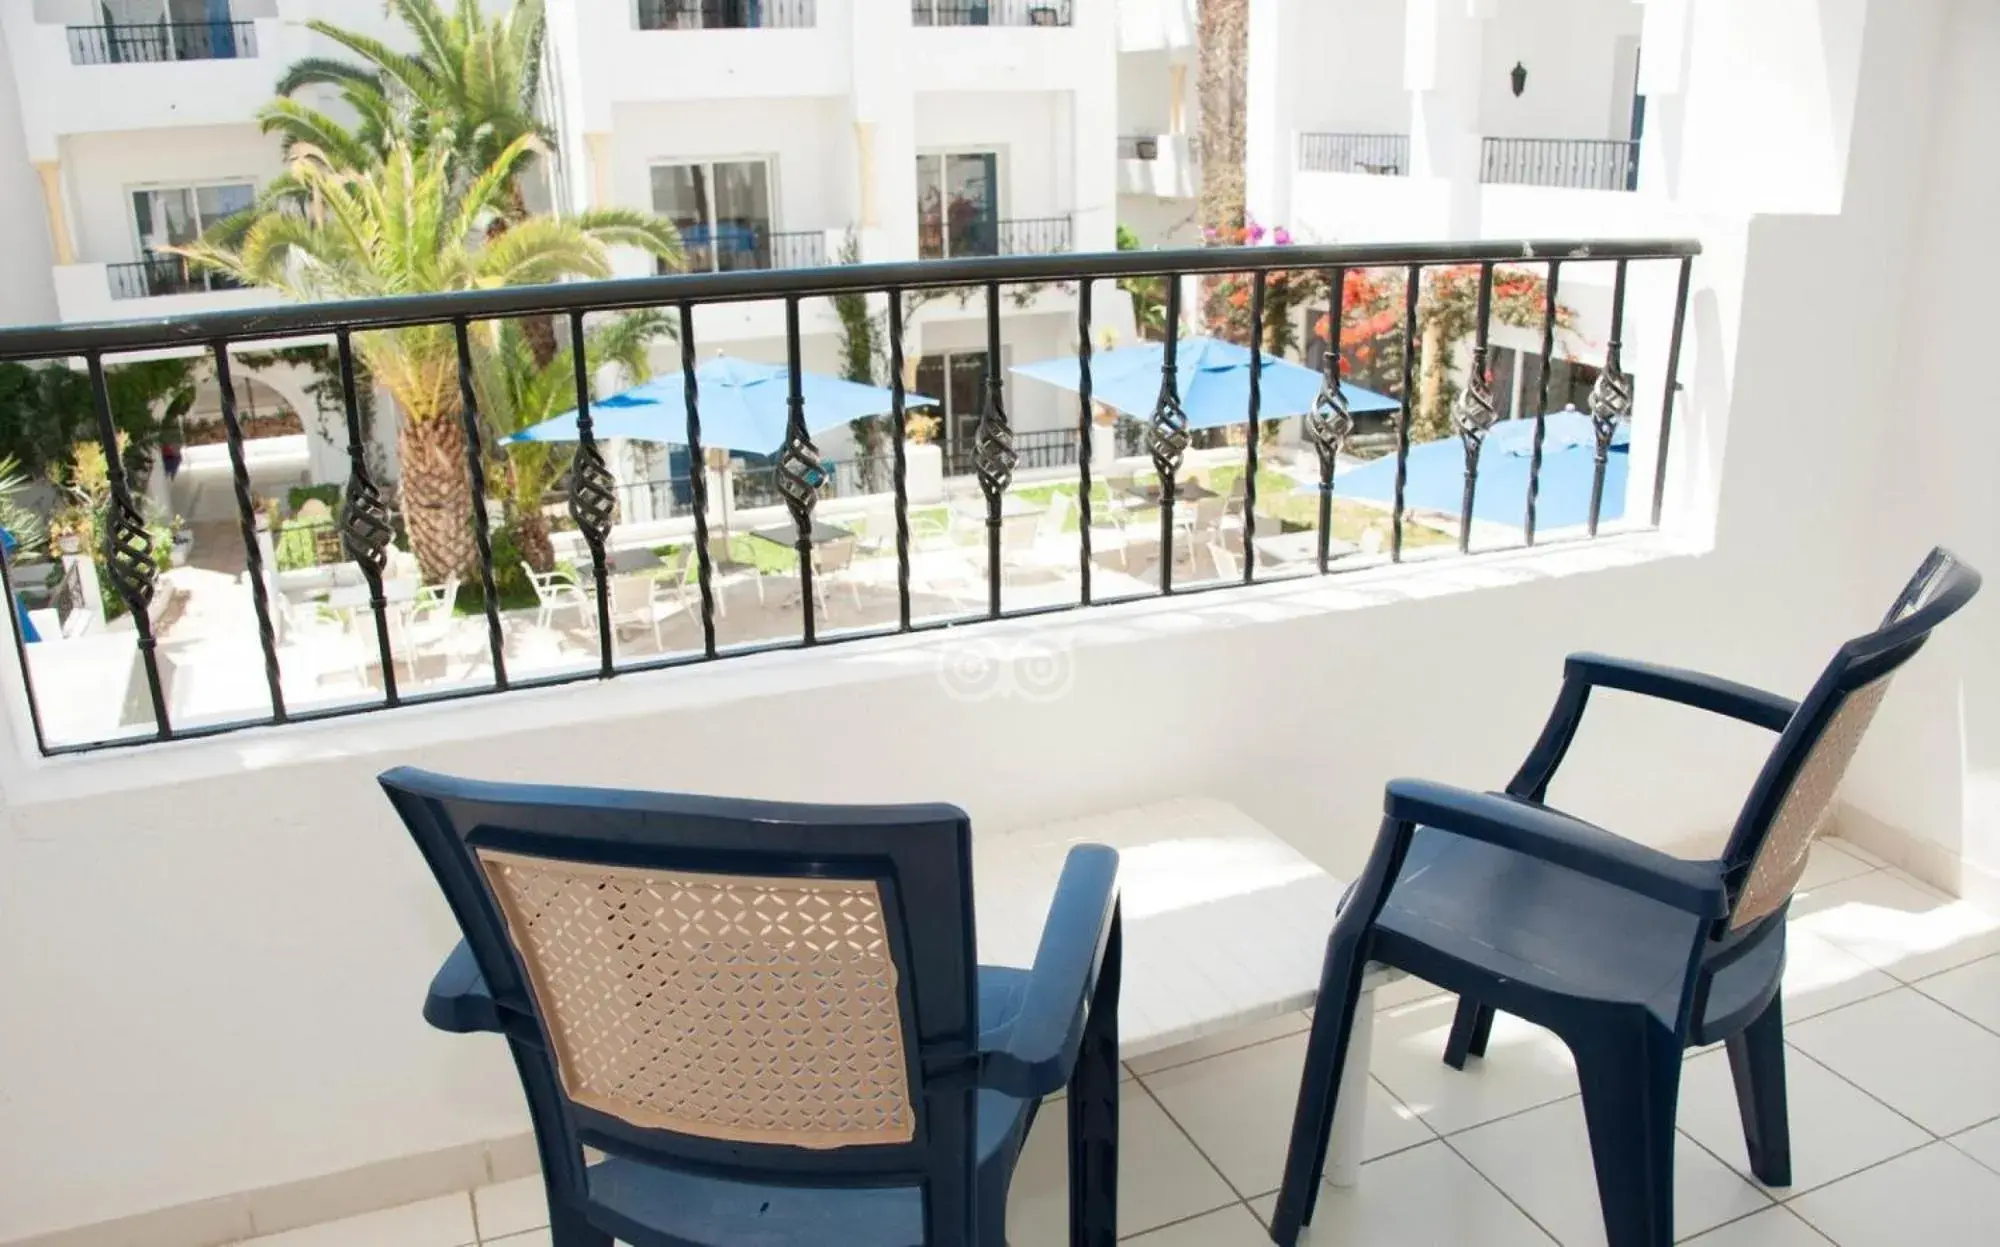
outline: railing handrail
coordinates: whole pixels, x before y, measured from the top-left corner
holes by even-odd
[[[253,19],[239,18],[225,18],[188,21],[159,21],[88,23],[72,23],[65,26],[68,31],[99,31],[103,32],[211,29],[225,25],[239,30],[253,26]]]
[[[1701,254],[1702,244],[1693,238],[1655,240],[1560,238],[1439,242],[1301,244],[1282,247],[1224,247],[952,258],[836,265],[805,269],[686,273],[520,287],[205,311],[161,318],[0,328],[0,360],[208,345],[220,339],[235,342],[324,335],[336,326],[358,331],[433,323],[659,306],[821,297],[895,287],[906,289],[1242,272],[1255,269],[1356,268],[1517,262],[1687,258]]]

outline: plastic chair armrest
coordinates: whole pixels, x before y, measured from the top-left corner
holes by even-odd
[[[1796,701],[1737,682],[1688,670],[1591,653],[1571,654],[1565,665],[1565,678],[1582,680],[1591,686],[1616,689],[1667,700],[1730,717],[1775,731],[1782,731],[1797,711]]]
[[[986,1040],[982,1053],[982,1084],[1010,1095],[1039,1098],[1063,1087],[1074,1068],[1082,1038],[1087,1008],[1103,965],[1118,906],[1118,854],[1107,846],[1083,845],[1070,849],[1049,911],[1019,1013],[1005,1031]]]
[[[1501,794],[1481,793],[1423,780],[1399,779],[1388,784],[1384,811],[1392,820],[1425,826],[1520,852],[1705,918],[1720,918],[1728,912],[1728,898],[1720,863],[1679,859],[1537,803]]]
[[[500,1032],[504,1030],[499,1008],[490,992],[467,944],[462,939],[445,960],[433,978],[423,1009],[424,1018],[433,1028],[452,1033]]]

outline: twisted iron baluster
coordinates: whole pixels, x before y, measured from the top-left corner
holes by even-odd
[[[1692,258],[1683,258],[1680,263],[1675,309],[1666,364],[1662,410],[1651,509],[1651,525],[1657,529],[1661,522],[1675,401],[1678,390],[1679,366],[1691,279]]]
[[[1092,511],[1091,450],[1094,424],[1091,327],[1093,282],[1087,278],[1080,281],[1078,311],[1079,419],[1078,462],[1079,477],[1078,512],[1080,551],[1080,601],[1084,606],[1091,603],[1092,542],[1091,537]]]
[[[698,402],[699,391],[692,305],[683,302],[679,308],[679,325],[687,422],[691,499],[694,511],[693,521],[698,584],[701,599],[704,654],[712,659],[717,651],[712,559],[708,539],[705,453],[702,444]]]
[[[152,554],[151,537],[130,492],[111,411],[102,356],[94,351],[86,357],[96,410],[99,438],[105,457],[111,494],[102,550],[106,572],[120,598],[125,602],[133,620],[158,736],[166,740],[172,733],[149,611],[160,570]]]
[[[1539,481],[1544,453],[1547,408],[1558,316],[1557,294],[1561,263],[1560,259],[1551,259],[1548,264],[1544,290],[1544,314],[1541,359],[1535,407],[1524,529],[1525,545],[1535,545]]]
[[[818,490],[826,475],[817,448],[807,432],[803,393],[798,299],[793,297],[786,300],[786,326],[789,386],[786,440],[776,461],[776,485],[797,527],[796,551],[799,560],[803,622],[802,639],[805,645],[816,644],[816,629],[812,550],[813,514],[818,498]]]
[[[288,718],[281,685],[281,676],[261,545],[256,536],[254,503],[234,394],[227,344],[218,340],[212,346],[224,428],[231,463],[233,488],[238,510],[253,608],[255,612],[274,722],[284,723]]]
[[[1622,327],[1627,275],[1627,261],[1616,261],[1610,335],[1605,364],[1591,390],[1589,404],[1595,439],[1594,468],[1589,512],[1588,535],[1597,536],[1610,445],[1620,423],[1629,418],[1633,403],[1633,380],[1622,369]]]
[[[1397,428],[1396,468],[1394,483],[1391,554],[1393,563],[1402,559],[1409,450],[1415,398],[1415,360],[1418,350],[1418,314],[1422,266],[1412,264],[1406,270],[1404,343],[1401,402]]]
[[[910,544],[907,487],[907,421],[902,290],[888,291],[889,361],[893,434],[893,482],[895,515],[899,616],[899,630],[908,631],[912,626]]]
[[[1482,264],[1478,300],[1476,339],[1468,382],[1453,405],[1452,420],[1466,453],[1461,520],[1460,553],[1468,553],[1469,549],[1480,452],[1486,434],[1497,418],[1488,363],[1491,301],[1494,269],[1491,262]]]
[[[489,526],[483,440],[480,432],[467,320],[460,318],[453,325],[457,354],[462,424],[466,445],[467,464],[472,496],[472,519],[495,687],[503,690],[508,687],[503,638]],[[442,608],[448,615],[456,604],[448,602]]]
[[[600,676],[609,679],[614,673],[612,626],[610,621],[606,542],[617,513],[616,484],[596,439],[590,408],[589,372],[583,311],[570,312],[574,385],[576,391],[578,443],[572,462],[569,486],[569,512],[590,553],[600,648]]]
[[[987,320],[988,344],[986,400],[975,430],[973,457],[975,475],[987,502],[989,616],[997,618],[1001,612],[1002,558],[1001,536],[1003,495],[1011,482],[1017,456],[1004,402],[1004,377],[1001,366],[1000,297],[997,282],[987,286]]]
[[[1173,541],[1173,512],[1177,486],[1177,473],[1191,440],[1189,420],[1180,402],[1177,385],[1177,356],[1181,298],[1181,276],[1169,274],[1166,319],[1167,336],[1164,343],[1160,391],[1148,429],[1148,448],[1160,488],[1160,519],[1159,574],[1161,593],[1172,593]]]
[[[399,704],[383,579],[393,532],[386,504],[367,467],[350,331],[341,328],[336,335],[339,374],[347,426],[350,475],[344,496],[339,528],[345,556],[359,566],[369,591],[369,604],[376,627],[379,659],[386,705]]]
[[[1328,274],[1330,296],[1328,346],[1322,362],[1322,386],[1303,422],[1305,434],[1316,450],[1320,472],[1317,556],[1319,572],[1326,573],[1330,559],[1331,505],[1337,461],[1354,429],[1350,404],[1343,391],[1340,375],[1344,303],[1345,268],[1335,267]]]
[[[1255,564],[1255,511],[1261,428],[1262,345],[1264,337],[1264,309],[1268,274],[1260,270],[1254,273],[1250,305],[1250,369],[1248,379],[1248,422],[1244,484],[1245,492],[1242,515],[1244,556],[1242,577],[1245,584],[1253,583]]]

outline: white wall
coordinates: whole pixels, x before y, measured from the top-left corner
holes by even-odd
[[[1403,82],[1404,17],[1402,0],[1279,0],[1297,7],[1297,38],[1283,48],[1283,82],[1291,97],[1299,131],[1374,133],[1406,133],[1409,128],[1409,96]]]
[[[1628,64],[1622,78],[1616,53],[1620,38],[1636,38],[1640,32],[1642,7],[1631,0],[1497,0],[1498,15],[1484,23],[1479,115],[1483,133],[1489,136],[1628,139],[1630,112],[1625,108],[1614,126],[1615,103],[1630,100],[1633,85]],[[1518,62],[1528,71],[1525,92],[1514,97],[1509,73]]]
[[[62,160],[79,258],[83,261],[105,263],[137,260],[130,192],[140,188],[244,180],[259,187],[283,170],[279,141],[261,134],[253,124],[226,126],[189,127],[175,134],[173,142],[162,142],[157,134],[141,131],[71,134],[61,141]]]
[[[1070,102],[1066,93],[1044,92],[1012,93],[919,93],[915,98],[915,141],[918,152],[998,150],[1001,216],[1011,219],[1066,216],[1074,209],[1074,131],[1070,121]]]
[[[612,111],[613,203],[652,211],[650,167],[694,159],[771,159],[776,230],[843,229],[855,223],[855,197],[849,135],[837,101],[810,98],[735,100],[725,105],[697,101],[618,104]],[[715,124],[719,107],[726,111],[727,125]]]
[[[8,279],[0,282],[0,324],[45,323],[57,318],[55,295],[48,273],[54,255],[39,175],[31,165],[21,121],[20,99],[5,27],[0,27],[0,221],[8,222]]]

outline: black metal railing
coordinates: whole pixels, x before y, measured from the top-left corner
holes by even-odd
[[[1388,175],[1408,175],[1410,168],[1410,143],[1407,134],[1336,133],[1308,132],[1299,135],[1299,168],[1304,171]]]
[[[223,20],[203,22],[173,22],[68,26],[67,37],[72,64],[91,65],[255,58],[258,54],[255,25],[251,22]]]
[[[817,25],[816,0],[639,0],[636,15],[638,29],[649,31],[672,30],[786,28],[809,28]]]
[[[233,277],[211,271],[198,271],[184,258],[177,256],[150,256],[139,261],[108,264],[106,270],[110,296],[116,300],[195,293],[241,288]]]
[[[1659,404],[1650,494],[1653,524],[1660,518],[1691,269],[1700,244],[1683,240],[1511,240],[1189,249],[840,265],[804,270],[692,274],[270,307],[108,323],[0,329],[0,361],[82,361],[97,411],[95,434],[109,467],[99,563],[133,621],[134,665],[126,704],[144,714],[145,732],[50,740],[37,699],[37,671],[17,626],[15,651],[39,748],[60,754],[143,740],[165,740],[668,667],[779,645],[814,645],[1051,609],[1048,605],[1003,608],[1002,512],[1023,453],[1008,416],[1001,324],[1010,291],[1050,283],[1074,285],[1080,383],[1076,404],[1076,607],[1102,601],[1091,580],[1093,284],[1140,277],[1164,278],[1167,325],[1179,325],[1184,277],[1247,274],[1248,335],[1260,337],[1269,273],[1313,274],[1339,292],[1350,270],[1389,270],[1407,290],[1398,336],[1406,396],[1423,340],[1418,289],[1426,281],[1476,279],[1479,314],[1466,395],[1448,412],[1450,433],[1465,444],[1463,531],[1471,528],[1481,443],[1495,414],[1483,370],[1496,282],[1542,281],[1544,379],[1555,350],[1559,283],[1579,268],[1611,278],[1611,312],[1585,428],[1595,430],[1588,526],[1564,524],[1578,538],[1598,532],[1612,447],[1641,398],[1622,358],[1629,271],[1634,264],[1678,268],[1677,292],[1660,332],[1670,332],[1663,365],[1647,381],[1643,402]],[[700,599],[698,648],[648,659],[620,654],[606,594],[617,496],[591,414],[590,373],[583,350],[573,351],[577,439],[568,484],[570,513],[588,556],[595,625],[589,662],[534,676],[509,675],[499,579],[489,506],[469,506],[464,522],[474,538],[461,549],[435,510],[424,517],[433,557],[470,561],[426,570],[483,585],[485,671],[415,695],[399,685],[395,641],[411,621],[390,598],[411,588],[392,545],[400,532],[371,459],[355,353],[358,336],[396,327],[447,326],[455,340],[473,499],[485,495],[470,329],[503,318],[557,318],[580,343],[588,315],[633,308],[666,308],[677,316],[694,499],[707,497],[695,312],[700,306],[782,301],[790,388],[786,434],[772,461],[771,492],[789,515],[799,554],[812,550],[825,467],[808,430],[800,310],[805,301],[859,293],[886,303],[891,494],[884,499],[900,535],[911,531],[906,476],[905,312],[916,291],[966,289],[984,318],[988,379],[970,466],[985,505],[984,610],[912,622],[910,543],[896,542],[896,622],[822,636],[810,557],[796,559],[798,630],[792,638],[718,647],[715,590],[702,505],[692,506]],[[250,597],[269,701],[191,723],[176,720],[167,690],[174,663],[162,655],[148,610],[161,576],[113,422],[107,366],[200,342],[217,374]],[[362,696],[304,709],[287,706],[274,615],[290,603],[270,599],[230,369],[233,351],[305,337],[333,340],[350,467],[337,520],[343,552],[364,583],[346,607],[350,640],[365,639],[360,661],[373,667]],[[1164,341],[1158,404],[1145,424],[1145,450],[1157,474],[1158,558],[1142,597],[1223,586],[1176,584],[1178,510],[1193,415],[1183,405],[1176,336]],[[1336,463],[1354,429],[1339,371],[1342,341],[1324,354],[1322,389],[1303,426],[1317,461],[1317,558],[1295,566],[1330,571]],[[1249,492],[1238,521],[1242,582],[1259,580],[1260,353],[1251,354],[1242,473]],[[1406,402],[1396,417],[1396,490],[1381,510],[1393,525],[1383,560],[1402,560],[1414,408]],[[1545,417],[1536,414],[1521,511],[1525,544],[1534,544]],[[12,563],[0,556],[0,592],[13,593]],[[1637,502],[1627,527],[1644,527]]]
[[[1072,223],[1069,217],[1002,219],[977,216],[968,219],[948,222],[919,221],[919,257],[925,259],[1011,256],[1043,256],[1067,253],[1071,249]]]
[[[1482,145],[1481,182],[1614,191],[1636,191],[1639,165],[1639,142],[1631,140],[1607,140],[1485,137]]]
[[[982,26],[1069,27],[1073,21],[1072,0],[911,0],[912,23],[918,26]]]
[[[765,232],[760,230],[734,232],[722,230],[715,239],[703,241],[690,240],[687,232],[683,232],[684,270],[690,272],[728,272],[821,267],[827,263],[826,231]],[[670,272],[663,262],[656,262],[656,272],[663,274]]]
[[[1078,462],[1080,435],[1076,428],[1051,430],[1019,431],[1013,432],[1013,448],[1017,458],[1014,466],[1017,471],[1055,468],[1071,466]],[[977,448],[964,442],[944,448],[944,471],[947,476],[965,476],[978,474]]]
[[[1121,159],[1132,159],[1146,161],[1157,160],[1159,153],[1159,135],[1124,135],[1118,137],[1118,154]]]

